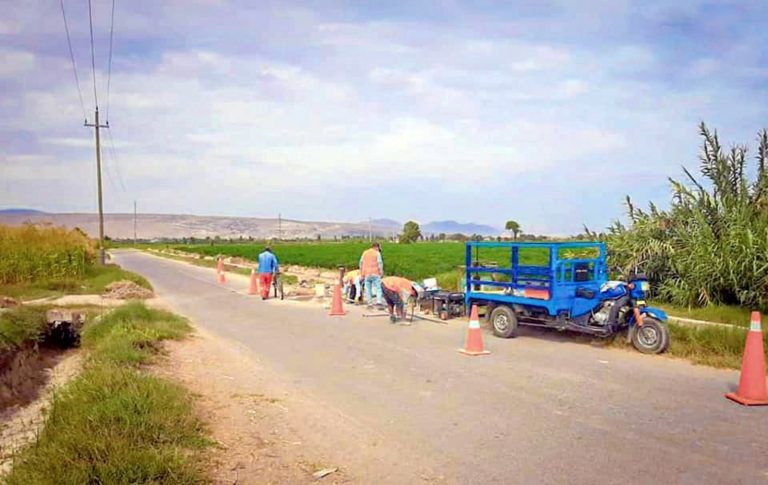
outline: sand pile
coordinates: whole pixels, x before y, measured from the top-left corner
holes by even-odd
[[[145,299],[152,298],[154,295],[152,291],[142,287],[131,281],[125,280],[111,283],[106,288],[106,290],[103,296],[107,298],[118,299]]]

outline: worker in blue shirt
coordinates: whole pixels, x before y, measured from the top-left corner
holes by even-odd
[[[279,268],[278,260],[272,252],[271,248],[267,246],[262,253],[259,254],[258,259],[258,268],[260,287],[260,291],[262,299],[265,300],[269,297],[270,289],[272,282],[273,274],[277,272]]]

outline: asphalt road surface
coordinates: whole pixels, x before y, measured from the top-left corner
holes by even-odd
[[[137,252],[117,251],[117,263],[150,279],[158,294],[202,328],[247,347],[269,369],[303,395],[337,411],[351,425],[369,431],[360,436],[377,436],[377,440],[339,448],[352,463],[368,464],[355,469],[359,480],[369,483],[418,483],[430,480],[463,483],[768,483],[768,407],[746,408],[722,397],[738,383],[738,373],[690,365],[685,362],[571,341],[567,336],[536,331],[508,341],[485,334],[490,356],[466,357],[456,352],[463,340],[466,323],[454,320],[448,325],[420,322],[409,327],[389,324],[385,318],[363,318],[361,309],[354,308],[343,318],[329,318],[321,307],[304,304],[262,300],[246,295],[247,280],[232,277],[225,287],[216,284],[213,271]]]

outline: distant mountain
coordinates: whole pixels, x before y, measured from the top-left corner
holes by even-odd
[[[378,219],[374,219],[370,221],[372,225],[384,228],[402,229],[403,223],[391,219],[383,218]],[[367,220],[361,223],[363,224],[367,224]]]
[[[5,215],[36,215],[45,214],[45,212],[37,210],[32,209],[20,208],[10,208],[6,209],[0,209],[0,214]]]
[[[472,223],[461,223],[450,220],[445,221],[436,221],[421,225],[421,229],[422,233],[429,233],[436,234],[443,233],[447,234],[458,233],[469,235],[474,234],[479,234],[485,236],[495,236],[500,234],[501,230],[491,226]]]

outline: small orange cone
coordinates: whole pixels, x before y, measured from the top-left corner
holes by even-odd
[[[328,316],[344,316],[346,313],[343,308],[343,305],[341,291],[341,287],[337,282],[334,286],[334,289],[331,308]]]
[[[490,354],[490,351],[485,350],[483,342],[482,331],[480,327],[477,306],[473,304],[464,348],[458,350],[460,353],[471,356],[485,355]]]
[[[764,347],[760,312],[752,312],[750,329],[747,335],[739,384],[737,392],[725,394],[727,398],[743,405],[768,405],[768,391],[766,387],[766,373]]]
[[[223,258],[219,257],[217,261],[217,270],[216,268],[217,275],[217,279],[219,284],[224,284],[226,281],[226,277],[224,271],[224,269]]]
[[[257,276],[255,268],[252,268],[248,293],[250,295],[254,295],[258,294],[258,283]]]

